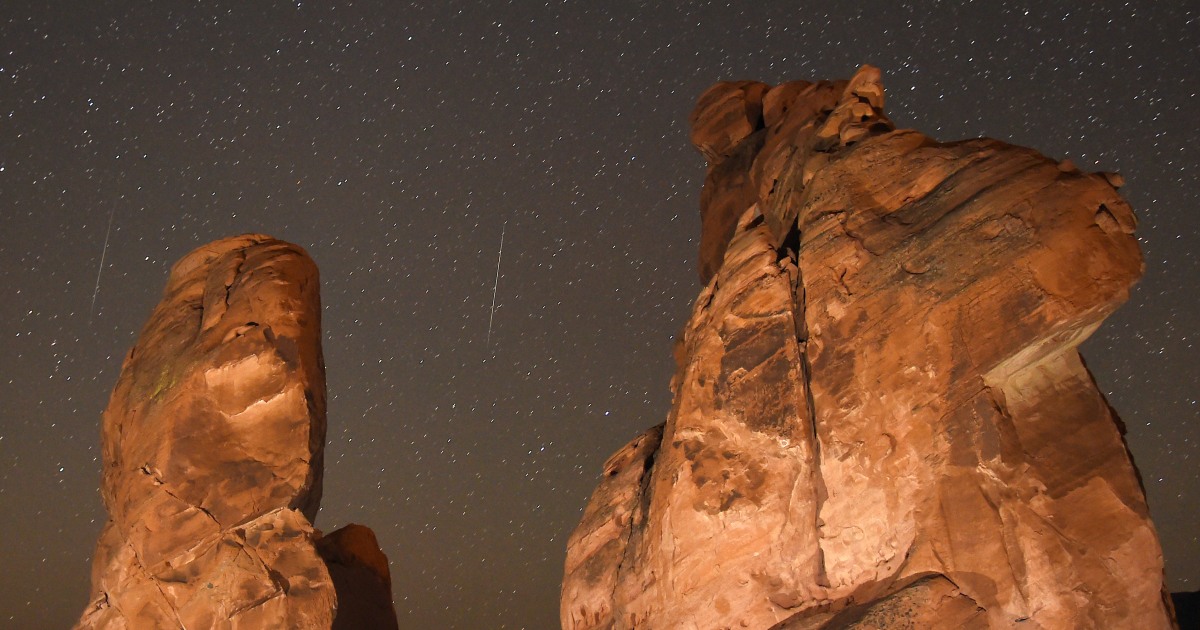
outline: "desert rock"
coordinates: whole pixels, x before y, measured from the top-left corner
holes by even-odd
[[[682,335],[673,404],[665,425],[642,435],[612,458],[568,545],[560,615],[565,629],[634,628],[1170,628],[1161,551],[1118,420],[1095,385],[1075,348],[1123,301],[1142,271],[1133,212],[1116,191],[1113,174],[1087,174],[1027,149],[987,139],[940,143],[916,131],[896,129],[885,113],[880,71],[866,65],[849,81],[794,82],[771,88],[752,82],[720,83],[703,95],[692,118],[693,140],[710,164],[702,198],[701,291]]]
[[[398,626],[391,595],[392,587],[388,560],[381,550],[374,533],[370,528],[357,524],[350,524],[317,540],[317,550],[325,562],[337,592],[338,610],[332,630],[396,630]]]
[[[103,470],[101,491],[109,516],[93,556],[93,594],[77,628],[330,628],[338,607],[334,581],[318,550],[319,533],[311,526],[319,505],[325,432],[325,383],[320,341],[320,306],[317,267],[301,248],[261,235],[245,235],[211,243],[188,254],[173,267],[164,294],[126,358],[102,423]]]

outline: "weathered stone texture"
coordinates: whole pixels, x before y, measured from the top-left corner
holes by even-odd
[[[183,258],[173,267],[163,297],[128,354],[102,423],[102,494],[110,516],[94,553],[92,598],[77,628],[330,628],[337,608],[334,582],[314,543],[320,537],[311,524],[319,506],[325,429],[325,388],[320,339],[320,306],[317,267],[299,247],[261,235],[244,235],[205,245]]]
[[[692,140],[710,162],[702,203],[701,276],[705,284],[682,336],[674,402],[665,426],[640,437],[611,459],[568,549],[561,613],[563,628],[1008,628],[1167,628],[1172,623],[1164,599],[1161,550],[1118,422],[1075,349],[1126,296],[1142,270],[1131,210],[1114,188],[1114,174],[1088,174],[1025,149],[986,139],[941,144],[913,130],[896,130],[882,112],[884,97],[878,70],[865,65],[850,81],[784,84],[773,88],[750,82],[718,84],[704,94],[692,118]]]

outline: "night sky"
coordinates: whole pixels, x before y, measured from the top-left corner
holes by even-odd
[[[686,119],[699,93],[717,80],[848,78],[864,61],[883,68],[890,117],[945,141],[986,135],[1125,176],[1148,269],[1132,298],[1084,347],[1085,360],[1123,420],[1165,548],[1171,590],[1200,590],[1200,352],[1198,146],[1200,10],[1195,2],[1065,3],[742,3],[486,3],[441,1],[420,5],[299,2],[4,2],[0,12],[0,419],[0,626],[66,628],[86,604],[92,547],[106,515],[99,497],[99,420],[124,356],[161,293],[170,264],[203,242],[243,232],[263,232],[304,246],[321,267],[329,414],[322,530],[357,521],[374,528],[389,558],[402,628],[554,628],[565,544],[609,454],[668,413],[672,342],[699,288],[695,267],[704,162],[688,143]],[[489,348],[488,327],[501,231],[505,237]]]

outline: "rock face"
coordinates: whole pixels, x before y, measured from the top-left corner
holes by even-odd
[[[391,597],[392,588],[388,560],[380,549],[373,531],[363,525],[351,524],[317,540],[317,549],[326,563],[338,596],[338,613],[333,625],[333,630],[398,630],[398,624]]]
[[[324,371],[320,343],[320,306],[317,268],[301,248],[261,235],[245,235],[212,243],[189,254],[173,267],[163,297],[128,354],[104,417],[102,494],[110,515],[94,552],[92,597],[77,628],[331,628],[339,596],[320,550],[319,533],[311,526],[319,505],[326,420]]]
[[[560,615],[564,628],[1168,628],[1161,551],[1120,426],[1075,349],[1123,299],[1142,271],[1132,211],[1115,190],[1116,175],[1087,174],[1026,149],[987,139],[942,144],[912,130],[897,130],[884,115],[879,71],[866,65],[849,82],[719,83],[702,95],[691,119],[693,142],[710,162],[702,197],[701,292],[679,342],[673,406],[665,424],[640,436],[610,459],[569,545]]]

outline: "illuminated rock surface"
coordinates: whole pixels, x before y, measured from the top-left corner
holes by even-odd
[[[317,267],[299,247],[260,235],[245,235],[211,243],[192,252],[174,265],[163,296],[127,357],[104,417],[102,494],[110,516],[94,552],[92,597],[77,628],[332,628],[339,598],[319,547],[337,550],[337,541],[323,545],[312,525],[319,505],[325,432],[325,384],[320,342],[320,304]]]
[[[987,139],[942,144],[912,130],[896,130],[883,113],[883,91],[877,69],[865,66],[849,81],[765,85],[753,82],[719,83],[702,95],[691,120],[693,142],[710,162],[702,199],[701,292],[680,340],[673,406],[665,424],[639,437],[611,458],[569,544],[560,615],[564,628],[1169,628],[1161,550],[1117,420],[1075,349],[1123,301],[1142,270],[1131,210],[1115,190],[1119,175],[1084,173],[1030,150]]]

